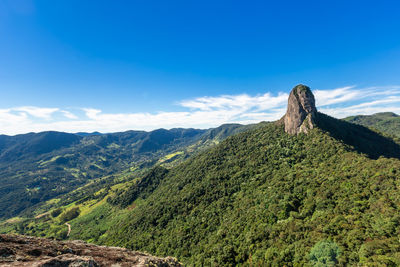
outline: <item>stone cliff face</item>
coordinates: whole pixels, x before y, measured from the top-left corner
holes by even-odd
[[[82,241],[57,241],[48,239],[25,236],[13,235],[0,235],[0,266],[9,267],[17,266],[22,267],[68,267],[103,267],[113,266],[118,267],[143,266],[160,266],[164,267],[171,266],[175,267],[182,266],[176,259],[170,257],[164,258],[154,257],[145,253],[137,252],[122,248],[112,247],[98,246],[86,243]]]
[[[314,96],[309,87],[300,84],[293,88],[289,96],[288,102],[287,111],[284,117],[285,131],[290,134],[308,133],[310,129],[314,128],[315,122],[315,117],[317,113],[317,110],[315,106],[315,100]]]

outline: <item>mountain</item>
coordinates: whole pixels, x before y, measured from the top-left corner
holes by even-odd
[[[315,122],[315,118],[317,114],[317,110],[315,104],[315,99],[309,87],[300,84],[295,87],[291,92],[288,100],[287,111],[283,119],[286,133],[291,134],[308,133],[314,126]]]
[[[235,125],[231,124],[208,130],[188,129],[173,129],[169,130],[161,129],[149,132],[139,131],[131,131],[107,134],[73,134],[58,132],[48,132],[34,133],[12,136],[0,135],[0,218],[10,218],[23,212],[27,212],[51,199],[68,193],[96,179],[109,176],[107,183],[113,184],[112,175],[124,171],[136,175],[163,159],[164,164],[172,165],[183,160],[190,155],[217,143],[231,134],[245,130],[250,126]]]
[[[293,136],[285,134],[283,126],[270,124],[259,129],[249,131],[229,138],[216,147],[189,160],[167,172],[159,172],[155,177],[160,181],[156,189],[143,188],[138,184],[135,198],[130,198],[132,210],[124,220],[116,222],[99,238],[97,242],[148,251],[157,255],[173,255],[188,265],[223,266],[256,263],[262,265],[269,263],[279,266],[298,264],[309,264],[310,251],[320,242],[327,242],[341,251],[335,259],[342,264],[370,266],[374,263],[398,263],[400,248],[398,239],[400,220],[399,214],[400,204],[397,189],[400,161],[395,158],[372,159],[318,128],[305,135]],[[78,230],[73,237],[77,238],[87,230]],[[82,217],[79,223],[74,226],[85,225]],[[127,199],[132,194],[126,193]]]
[[[168,164],[168,157],[164,156],[140,174],[109,184],[105,177],[50,201],[33,212],[34,218],[13,218],[0,224],[1,231],[14,232],[40,236],[85,240],[95,243],[130,248],[161,256],[172,255],[188,266],[376,266],[400,266],[400,198],[398,193],[400,168],[400,146],[394,140],[368,128],[330,117],[316,110],[310,88],[300,84],[291,91],[287,114],[280,121],[255,125],[203,150],[199,150],[175,164]],[[187,147],[188,151],[195,148],[197,143],[210,144],[209,136],[220,136],[211,130],[207,138]],[[115,178],[124,177],[125,173],[118,173]],[[72,228],[69,236],[66,221]]]
[[[102,135],[102,133],[96,131],[96,132],[89,133],[85,132],[79,132],[75,133],[75,135],[82,136],[82,137],[96,135]]]
[[[230,137],[219,145],[199,155],[168,171],[159,171],[151,175],[160,182],[156,189],[149,190],[138,183],[133,203],[135,207],[125,220],[113,225],[99,241],[108,244],[115,244],[134,249],[140,249],[161,255],[173,255],[189,265],[228,266],[239,264],[251,264],[284,266],[313,264],[321,260],[321,254],[334,252],[330,262],[345,265],[399,265],[400,245],[397,238],[400,233],[400,199],[397,192],[398,176],[400,172],[399,145],[388,139],[364,127],[337,120],[320,113],[315,113],[315,126],[306,133],[285,134],[285,126],[282,122],[274,123]]]
[[[42,132],[37,134],[33,133],[12,136],[0,135],[0,162],[14,162],[18,160],[25,159],[30,157],[37,156],[70,146],[79,143],[80,137],[73,134],[64,133],[60,132]]]
[[[376,129],[377,130],[384,133],[400,138],[400,116],[394,113],[388,112],[384,112],[382,113],[378,113],[371,115],[364,115],[352,116],[342,119],[344,120],[353,123]]]

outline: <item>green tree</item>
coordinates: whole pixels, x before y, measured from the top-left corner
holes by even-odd
[[[71,220],[79,216],[80,212],[80,211],[79,207],[75,207],[67,211],[60,216],[60,220],[63,222],[66,222]]]
[[[339,255],[340,254],[340,250],[337,244],[331,241],[326,240],[318,242],[314,246],[310,252],[310,262],[311,262],[313,266],[334,266],[337,264]]]
[[[51,216],[54,218],[61,214],[63,210],[62,211],[62,207],[61,209],[60,207],[55,209],[51,212]]]

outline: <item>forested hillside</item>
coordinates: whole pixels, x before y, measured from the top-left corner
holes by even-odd
[[[346,121],[354,123],[373,128],[377,130],[391,135],[400,138],[400,118],[397,114],[390,112],[385,112],[381,113],[377,113],[372,115],[360,115],[344,118]]]
[[[135,200],[136,206],[124,221],[116,223],[99,242],[149,251],[158,255],[173,255],[191,265],[213,265],[226,266],[238,264],[271,264],[275,266],[290,266],[294,263],[313,265],[325,254],[332,252],[331,263],[370,266],[374,264],[400,265],[400,244],[398,239],[400,222],[400,199],[397,192],[399,185],[400,162],[398,158],[381,158],[374,160],[367,154],[361,154],[355,147],[333,137],[339,133],[314,128],[308,135],[291,136],[284,133],[282,125],[270,124],[259,129],[253,130],[231,137],[216,147],[191,159],[168,172],[159,173],[160,184],[150,195],[147,189],[138,186],[134,198],[130,192],[126,194],[127,200]],[[368,138],[379,136],[365,128],[356,128],[355,132],[362,130]],[[400,151],[397,144],[392,143],[393,156]]]

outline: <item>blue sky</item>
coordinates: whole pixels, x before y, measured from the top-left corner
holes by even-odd
[[[314,90],[320,110],[337,117],[386,111],[400,112],[400,4],[395,1],[154,1],[16,0],[0,0],[0,133],[13,134],[33,131],[54,130],[73,132],[82,131],[97,131],[108,132],[138,129],[150,130],[157,128],[189,127],[206,128],[229,122],[249,123],[280,118],[285,111],[287,95],[292,87],[299,83],[307,84]]]

